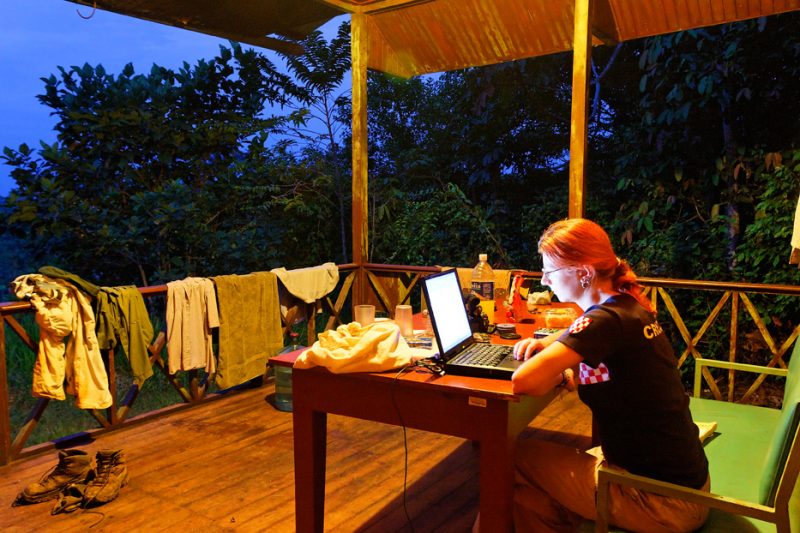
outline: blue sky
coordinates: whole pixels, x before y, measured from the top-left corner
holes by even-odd
[[[184,60],[192,64],[201,58],[210,58],[216,55],[220,45],[228,45],[226,40],[98,10],[92,14],[92,9],[62,0],[26,0],[19,2],[3,2],[3,15],[0,19],[0,71],[2,75],[2,90],[0,94],[0,150],[7,146],[16,149],[22,142],[37,148],[40,140],[53,143],[55,120],[49,116],[49,108],[41,105],[35,96],[43,92],[44,85],[40,78],[55,74],[58,66],[68,67],[88,63],[92,65],[102,64],[108,72],[117,73],[127,63],[132,63],[136,72],[148,72],[153,63],[170,68],[178,68]],[[14,184],[9,175],[11,168],[0,161],[0,196],[6,196]],[[336,27],[342,18],[338,17],[326,25]]]

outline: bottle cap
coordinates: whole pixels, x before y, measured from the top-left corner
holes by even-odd
[[[479,261],[487,261],[488,255],[486,254],[479,254]]]

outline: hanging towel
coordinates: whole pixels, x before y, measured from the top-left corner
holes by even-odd
[[[799,196],[795,214],[793,230],[791,241],[791,245],[790,264],[798,264],[800,269],[800,198]]]
[[[318,341],[299,356],[294,364],[295,368],[309,368],[315,366],[324,366],[333,373],[366,372],[380,372],[402,367],[411,363],[416,357],[430,355],[429,351],[411,349],[400,333],[399,327],[392,321],[381,321],[363,327],[357,322],[341,325],[335,330],[330,330],[320,333]]]
[[[265,366],[268,359],[282,349],[283,343],[278,297],[277,276],[269,272],[257,272],[245,275],[225,275],[212,278],[216,286],[219,309],[219,352],[216,382],[221,389],[229,388],[264,374]]]
[[[141,293],[135,286],[125,286],[121,287],[101,287],[97,295],[96,307],[97,311],[97,338],[101,350],[113,349],[120,343],[130,363],[135,383],[140,387],[153,373],[148,347],[154,336],[153,327]]]
[[[66,393],[77,397],[76,404],[80,409],[102,409],[110,407],[112,402],[107,373],[100,352],[95,332],[95,319],[89,298],[72,284],[61,279],[52,279],[37,273],[17,277],[11,284],[12,290],[19,299],[29,299],[36,312],[36,321],[39,327],[40,336],[36,360],[33,371],[32,393],[34,397],[65,400],[64,382],[66,378]]]
[[[311,267],[291,270],[287,270],[283,267],[272,269],[271,272],[278,276],[281,282],[291,294],[307,303],[311,303],[328,294],[335,288],[339,280],[338,268],[332,261],[322,265]]]
[[[169,373],[173,374],[180,370],[184,371],[197,368],[204,368],[208,375],[216,371],[216,362],[214,358],[212,340],[212,329],[219,326],[218,308],[213,284],[209,278],[188,277],[183,280],[168,283],[166,319],[167,323],[167,346]]]

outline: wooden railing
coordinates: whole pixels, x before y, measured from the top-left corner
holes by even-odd
[[[758,332],[770,354],[765,366],[786,368],[785,356],[800,333],[800,324],[796,324],[785,339],[774,339],[767,322],[752,301],[751,295],[782,295],[794,298],[800,297],[800,287],[792,286],[642,278],[647,293],[659,313],[659,321],[679,338],[679,367],[687,367],[697,357],[735,361],[742,350],[739,339],[746,328],[749,333]],[[332,329],[351,319],[352,303],[374,303],[379,313],[391,316],[397,304],[421,302],[420,281],[427,274],[440,271],[440,267],[424,267],[401,265],[365,264],[360,268],[354,264],[339,265],[340,279],[337,288],[328,295],[302,309],[292,307],[282,319],[285,334],[295,325],[298,314],[303,310],[307,320],[305,327],[309,344],[314,342],[318,330]],[[46,399],[39,399],[12,441],[6,351],[6,328],[2,327],[0,334],[0,464],[54,447],[52,442],[26,448],[26,443],[50,401]],[[164,352],[165,334],[161,331],[150,347],[151,361],[180,395],[182,406],[188,406],[220,396],[209,392],[207,377],[188,372],[184,380],[169,374]],[[89,412],[96,421],[100,432],[131,423],[130,411],[140,392],[132,383],[120,401],[114,396],[114,404],[105,411],[94,410]],[[0,303],[0,316],[4,325],[35,354],[37,347],[16,316],[34,311],[28,302]],[[724,328],[728,337],[724,353],[708,353],[710,348],[706,338],[725,313],[730,314],[729,324]],[[675,304],[686,295],[694,295],[706,293],[714,304],[708,312]],[[748,401],[765,380],[766,374],[759,377],[740,399],[734,398],[735,371],[730,371],[720,379],[728,378],[728,400]],[[364,302],[353,302],[353,287],[357,276],[365,276],[368,288]],[[118,377],[114,367],[114,353],[104,354],[112,391],[118,390]],[[166,296],[166,285],[140,288],[145,301]],[[704,381],[715,397],[722,399],[721,387],[708,369],[704,369]],[[541,279],[541,272],[512,271],[535,280]],[[325,324],[317,324],[318,312],[328,316]],[[162,413],[158,411],[137,416],[136,421]],[[752,319],[753,327],[741,326],[746,316]],[[688,323],[702,323],[693,333]],[[799,317],[783,317],[796,321]],[[748,313],[740,313],[742,306]]]

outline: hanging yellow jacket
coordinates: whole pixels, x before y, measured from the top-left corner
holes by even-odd
[[[63,280],[50,278],[36,273],[17,277],[11,284],[11,289],[19,299],[29,299],[36,312],[36,321],[41,331],[36,361],[34,366],[32,392],[34,397],[65,400],[64,382],[66,378],[66,393],[77,397],[76,405],[82,409],[103,409],[111,406],[112,402],[106,370],[100,352],[95,332],[95,318],[89,298],[71,284]]]

